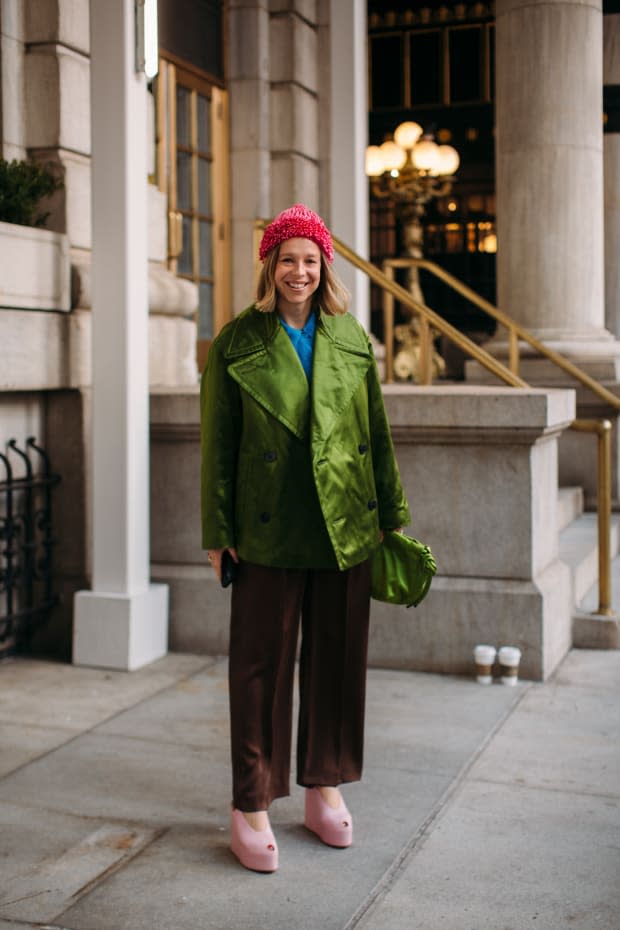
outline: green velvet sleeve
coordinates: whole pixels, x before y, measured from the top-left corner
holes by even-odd
[[[405,527],[411,520],[409,508],[402,485],[382,393],[378,371],[370,343],[369,348],[374,360],[367,374],[370,433],[375,481],[377,491],[379,524],[383,530]]]
[[[201,493],[202,543],[203,549],[215,549],[235,546],[235,495],[238,452],[241,432],[241,402],[238,385],[229,375],[220,342],[216,340],[211,347],[201,382]]]

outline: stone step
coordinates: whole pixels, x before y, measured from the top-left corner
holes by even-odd
[[[562,531],[575,520],[582,515],[584,508],[584,495],[582,487],[572,487],[568,486],[559,488],[558,497],[558,531]]]
[[[597,649],[620,649],[620,555],[612,561],[611,571],[612,583],[612,596],[611,600],[613,612],[610,616],[598,614],[599,604],[599,597],[598,578],[580,603],[573,617],[573,645],[578,648]]]
[[[573,601],[576,606],[580,604],[598,579],[598,540],[597,517],[596,513],[584,513],[561,531],[559,543],[559,558],[570,568],[573,591]],[[612,558],[618,555],[620,542],[620,517],[612,515],[611,538],[611,550]]]

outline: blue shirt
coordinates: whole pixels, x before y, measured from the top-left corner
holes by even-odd
[[[316,329],[316,313],[313,311],[310,315],[305,325],[302,329],[297,329],[289,325],[280,317],[280,322],[283,327],[289,336],[292,344],[299,358],[309,383],[311,379],[314,342]]]

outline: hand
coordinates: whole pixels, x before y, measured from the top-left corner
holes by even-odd
[[[234,561],[238,564],[239,558],[236,549],[232,547],[223,548],[212,550],[207,550],[207,554],[208,560],[212,566],[219,581],[221,582],[221,564],[223,552],[227,550],[231,555]]]

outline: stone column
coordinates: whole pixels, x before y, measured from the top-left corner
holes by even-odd
[[[254,222],[256,218],[269,218],[296,201],[301,201],[318,210],[318,132],[315,4],[310,0],[231,0],[228,17],[231,136],[233,299],[234,310],[239,313],[254,297],[254,271],[257,261],[254,245]]]
[[[14,0],[0,0],[0,155],[8,160],[25,158],[26,152],[25,112],[23,87],[24,83],[24,55],[25,51],[24,18],[23,6]]]
[[[132,670],[166,654],[168,587],[149,583],[148,313],[147,242],[144,234],[147,224],[146,90],[144,74],[135,74],[134,0],[92,1],[91,6],[91,97],[93,180],[93,303],[92,590],[77,592],[75,599],[73,658],[76,664]]]
[[[294,203],[301,201],[314,210],[319,210],[319,146],[318,131],[319,119],[318,94],[318,45],[315,3],[305,0],[270,0],[270,127],[271,171],[271,211],[274,215]]]
[[[366,4],[361,0],[330,0],[328,93],[329,105],[329,197],[328,218],[334,233],[362,257],[368,258],[369,242],[368,182],[364,170],[364,155],[368,140],[367,69],[366,54],[367,32]],[[367,277],[342,259],[336,258],[336,269],[352,295],[351,311],[368,330],[370,322],[369,285]]]
[[[607,326],[616,337],[620,337],[620,262],[618,258],[620,254],[620,13],[604,15],[603,36],[603,63],[604,103],[606,118],[604,140],[605,244],[605,318]]]
[[[604,322],[603,219],[602,51],[602,13],[600,0],[585,4],[569,0],[497,0],[497,147],[498,297],[500,307],[554,348],[583,362],[592,357],[614,359],[619,350]],[[604,376],[616,379],[615,363],[611,362]]]
[[[270,162],[269,139],[270,130],[269,57],[269,16],[267,0],[231,0],[227,17],[228,28],[230,113],[232,256],[232,293],[233,311],[238,314],[253,298],[253,270],[255,266],[254,237],[253,223],[257,217],[270,217]]]

